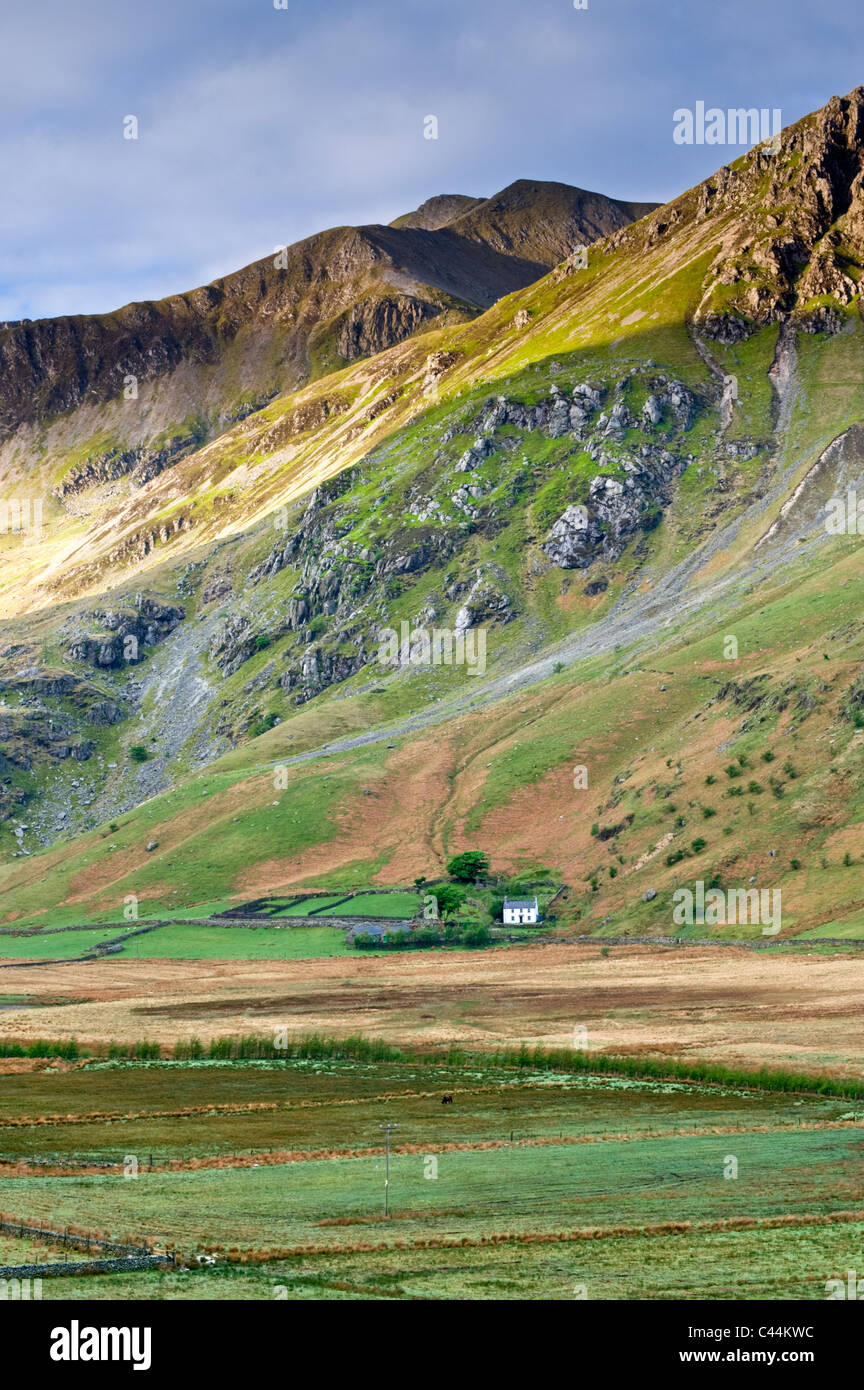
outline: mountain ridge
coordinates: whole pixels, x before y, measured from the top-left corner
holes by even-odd
[[[9,715],[10,763],[3,786],[29,808],[17,854],[48,844],[55,900],[107,912],[124,891],[185,892],[187,804],[226,848],[218,867],[203,847],[198,889],[212,898],[340,873],[382,882],[437,868],[451,849],[485,842],[509,866],[539,855],[549,821],[558,870],[579,888],[566,921],[605,931],[654,927],[688,859],[693,872],[782,883],[800,930],[853,923],[864,888],[858,863],[844,864],[864,798],[857,766],[864,634],[853,605],[861,566],[853,538],[830,539],[822,523],[827,498],[864,478],[858,426],[864,419],[864,336],[859,289],[863,89],[784,130],[777,150],[755,148],[661,209],[593,244],[585,264],[569,258],[467,322],[436,326],[270,402],[133,491],[91,492],[92,516],[61,514],[32,565],[39,607],[28,615],[22,586],[0,659]],[[375,656],[380,630],[402,624],[488,630],[490,671],[482,683],[457,669],[383,669]],[[31,911],[42,855],[7,866],[9,912]],[[574,761],[592,758],[591,809],[558,824]],[[89,804],[52,821],[43,790],[74,782]],[[302,822],[272,813],[272,767],[284,765]],[[87,883],[111,815],[123,817],[114,867],[104,861],[97,886]],[[64,717],[63,744],[82,749],[40,771],[39,753]],[[149,623],[153,633],[132,669],[116,653]],[[543,811],[539,821],[519,813],[526,795]],[[133,740],[148,755],[138,768],[129,759]],[[734,659],[723,654],[730,633],[742,649]]]

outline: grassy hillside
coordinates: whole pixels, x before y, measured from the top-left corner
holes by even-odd
[[[566,262],[470,321],[420,335],[268,403],[137,490],[94,491],[90,508],[49,507],[42,538],[3,537],[10,613],[0,665],[4,746],[0,884],[5,923],[117,920],[132,899],[147,916],[304,886],[409,885],[417,875],[436,876],[455,850],[481,846],[502,873],[543,864],[571,886],[557,906],[559,931],[665,934],[676,888],[694,883],[782,890],[784,933],[858,934],[863,918],[860,773],[862,629],[853,599],[862,577],[859,538],[826,533],[826,504],[864,476],[862,375],[860,149],[849,142],[864,96],[858,91],[784,132],[779,154],[759,147],[682,197],[590,247],[587,264]],[[381,663],[380,633],[401,624],[481,629],[488,640],[484,668]],[[127,630],[143,633],[136,658],[100,659]],[[590,513],[589,541],[574,540],[565,520],[579,506]]]

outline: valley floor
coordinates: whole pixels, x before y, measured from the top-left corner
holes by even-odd
[[[44,1277],[42,1297],[85,1299],[616,1299],[825,1299],[832,1281],[861,1266],[864,1202],[860,1157],[864,1118],[861,1101],[802,1092],[631,1078],[481,1061],[361,1061],[325,1056],[302,1060],[165,1062],[94,1062],[61,1071],[4,1075],[0,1099],[0,1212],[28,1225],[175,1250],[173,1270]],[[37,1233],[0,1235],[2,1267],[58,1260],[57,1242]],[[392,1122],[389,1214],[384,1214],[383,1122]]]
[[[75,1038],[81,1043],[148,1039],[165,1045],[193,1037],[206,1041],[229,1034],[266,1033],[284,1027],[290,1036],[318,1032],[337,1037],[356,1033],[413,1046],[453,1041],[483,1050],[505,1045],[571,1046],[580,1029],[590,1051],[675,1056],[757,1068],[763,1065],[857,1077],[864,1066],[864,963],[856,953],[804,953],[696,946],[666,948],[641,945],[604,947],[597,944],[524,944],[503,949],[298,960],[174,960],[115,958],[72,965],[46,963],[24,969],[0,965],[0,997],[20,998],[25,991],[28,1007],[0,1011],[0,1038]]]

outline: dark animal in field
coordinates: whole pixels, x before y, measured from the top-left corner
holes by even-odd
[[[442,1104],[453,1104],[453,1096],[450,1094],[446,1094],[442,1096]]]

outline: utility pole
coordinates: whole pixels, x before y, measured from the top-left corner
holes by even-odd
[[[390,1151],[390,1139],[391,1131],[395,1130],[399,1126],[388,1121],[386,1124],[379,1124],[379,1129],[385,1130],[385,1173],[384,1196],[384,1210],[385,1218],[389,1217],[389,1173]]]

